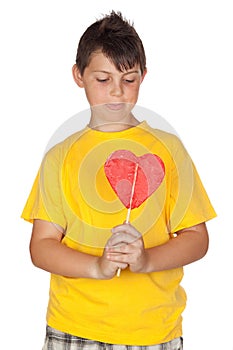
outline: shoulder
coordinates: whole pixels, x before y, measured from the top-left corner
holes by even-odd
[[[166,148],[173,153],[175,153],[180,150],[185,150],[185,147],[179,136],[177,134],[173,133],[163,130],[151,127],[150,125],[146,124],[145,126],[145,130],[149,133],[157,140]]]
[[[86,133],[86,129],[83,129],[69,136],[62,141],[58,143],[53,146],[48,150],[46,152],[43,159],[45,162],[45,160],[54,159],[60,159],[60,160],[64,159],[69,151],[73,146],[73,145],[77,143],[82,136]]]

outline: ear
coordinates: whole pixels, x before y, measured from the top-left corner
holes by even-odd
[[[83,88],[84,86],[84,85],[83,81],[82,76],[76,64],[74,64],[72,68],[72,74],[75,82],[79,87]]]
[[[147,70],[146,67],[141,77],[141,83],[142,83],[147,73]]]

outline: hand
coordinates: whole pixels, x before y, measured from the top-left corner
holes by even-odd
[[[119,262],[121,261],[117,262],[111,261],[108,257],[107,258],[109,249],[108,247],[109,241],[108,241],[102,256],[97,258],[97,274],[96,278],[101,279],[110,279],[116,276],[118,269],[124,270],[125,269],[129,266],[128,265],[127,263]]]
[[[106,247],[106,258],[113,263],[115,263],[121,268],[120,264],[127,264],[132,272],[144,272],[147,261],[147,256],[142,236],[136,229],[135,227],[128,223],[127,223],[114,227],[112,230],[113,235],[109,240]]]

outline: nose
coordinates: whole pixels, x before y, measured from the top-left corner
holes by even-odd
[[[112,82],[110,90],[110,95],[113,96],[119,97],[123,95],[123,88],[121,82]]]

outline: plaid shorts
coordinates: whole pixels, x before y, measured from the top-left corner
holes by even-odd
[[[109,344],[97,341],[94,341],[70,335],[71,334],[64,333],[47,326],[46,331],[46,337],[44,346],[43,350],[100,350],[183,350],[183,342],[182,338],[177,338],[171,341],[159,345],[141,346],[119,345]]]

